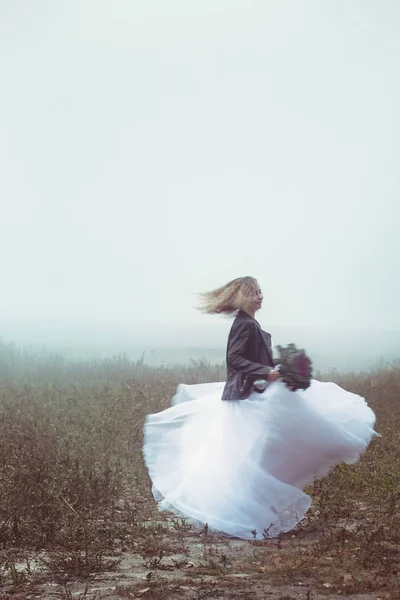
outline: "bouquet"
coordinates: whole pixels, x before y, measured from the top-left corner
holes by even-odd
[[[277,362],[280,364],[275,368],[279,371],[281,379],[287,386],[290,390],[295,391],[298,389],[307,389],[310,385],[312,373],[312,362],[303,349],[298,349],[294,343],[291,343],[287,346],[276,346],[280,356]]]

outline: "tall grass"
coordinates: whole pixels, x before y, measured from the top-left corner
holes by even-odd
[[[107,517],[108,525],[116,504],[125,498],[148,497],[148,481],[141,454],[143,421],[146,414],[167,407],[179,381],[220,380],[223,375],[223,368],[212,366],[202,361],[177,369],[149,368],[142,361],[132,362],[123,356],[101,361],[73,362],[48,353],[37,354],[19,350],[12,346],[0,345],[0,475],[2,491],[0,495],[0,543],[3,547],[14,544],[46,548],[61,544],[81,543],[91,522]]]

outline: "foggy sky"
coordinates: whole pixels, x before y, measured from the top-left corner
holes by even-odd
[[[279,326],[342,327],[400,329],[399,225],[400,53],[400,6],[396,1],[342,0],[179,0],[0,0],[0,93],[1,318],[88,319],[198,324],[209,318],[195,311],[196,293],[218,286],[235,277],[248,274],[257,277],[266,296],[259,319],[269,330]]]

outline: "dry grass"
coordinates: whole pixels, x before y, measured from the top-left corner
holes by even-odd
[[[118,569],[126,554],[137,556],[139,567],[152,573],[148,581],[117,588],[117,597],[134,597],[139,592],[146,598],[179,597],[202,598],[210,577],[216,578],[225,589],[240,591],[239,583],[232,583],[234,574],[248,575],[255,585],[263,581],[278,585],[299,582],[323,593],[374,592],[376,597],[400,598],[400,369],[393,367],[374,372],[343,377],[336,373],[325,377],[366,398],[377,415],[377,429],[383,437],[375,440],[357,465],[341,465],[329,476],[309,486],[314,502],[308,516],[296,530],[276,540],[237,543],[193,530],[185,521],[158,514],[151,496],[148,478],[142,459],[142,426],[145,415],[166,408],[178,382],[221,381],[224,377],[224,368],[200,361],[188,367],[152,369],[140,362],[133,363],[124,358],[75,364],[51,355],[34,356],[0,344],[0,584],[17,598],[20,592],[49,579],[64,585],[67,599],[70,582]],[[192,588],[198,596],[187,595]]]

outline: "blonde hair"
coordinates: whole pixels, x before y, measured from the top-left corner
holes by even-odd
[[[222,314],[231,315],[236,313],[240,308],[238,300],[239,293],[247,296],[256,289],[257,281],[255,278],[248,276],[235,278],[223,286],[208,292],[200,293],[201,302],[198,308],[201,312],[209,314]]]

